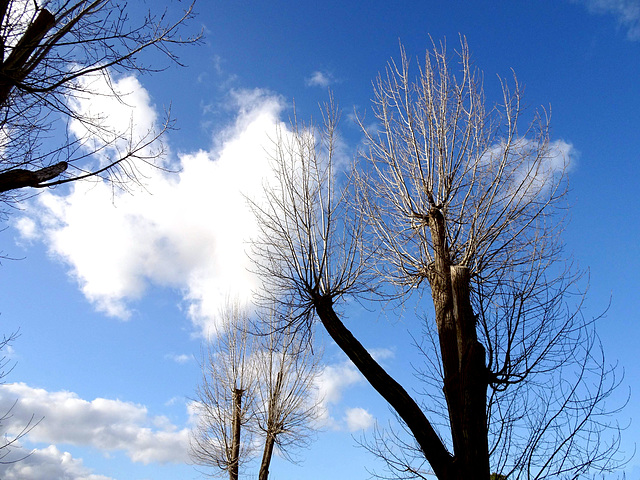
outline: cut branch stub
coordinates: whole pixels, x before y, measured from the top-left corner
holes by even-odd
[[[50,166],[33,171],[25,169],[12,169],[0,174],[0,193],[16,189],[27,187],[40,187],[41,184],[57,177],[67,169],[68,163],[63,161]]]

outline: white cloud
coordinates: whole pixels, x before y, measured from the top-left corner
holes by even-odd
[[[316,381],[321,397],[325,403],[330,403],[334,404],[339,402],[342,397],[342,393],[345,388],[361,382],[363,378],[350,360],[339,364],[325,366]]]
[[[168,359],[169,359],[179,364],[184,364],[192,360],[193,356],[192,355],[182,354],[169,354],[164,357]]]
[[[573,0],[574,2],[582,3],[586,5],[590,12],[605,14],[610,13],[616,16],[619,22],[627,31],[627,37],[631,40],[640,40],[640,2],[637,0]]]
[[[112,162],[111,156],[117,155],[119,151],[125,151],[130,141],[134,143],[149,136],[157,121],[157,114],[151,103],[149,94],[134,76],[125,76],[117,80],[111,78],[108,72],[97,72],[79,77],[79,87],[73,97],[68,99],[70,108],[79,115],[70,122],[69,130],[77,138],[88,144],[90,151],[98,150],[97,156],[103,165]],[[90,118],[91,122],[82,122],[78,118]],[[100,150],[104,145],[110,145],[106,150]]]
[[[28,240],[26,241],[37,239],[38,235],[36,222],[32,219],[27,217],[22,217],[17,219],[14,225],[20,233],[23,239]]]
[[[78,182],[73,184],[68,195],[44,192],[29,207],[26,216],[19,219],[14,224],[24,238],[32,240],[40,239],[47,244],[52,255],[67,264],[85,296],[98,310],[115,317],[126,319],[130,317],[130,303],[142,297],[149,284],[172,287],[181,290],[190,317],[197,329],[204,333],[210,330],[213,319],[228,296],[245,302],[259,283],[247,269],[249,262],[247,254],[248,241],[257,231],[244,195],[261,191],[263,179],[270,172],[267,149],[281,124],[279,117],[283,105],[280,98],[260,90],[232,92],[233,104],[238,112],[235,123],[218,134],[211,149],[182,155],[178,158],[180,173],[172,175],[152,168],[144,172],[146,191],[137,191],[134,195],[112,190],[111,186],[102,182]],[[142,124],[153,119],[148,95],[143,92],[134,95],[136,105],[132,112],[142,112]],[[112,110],[126,118],[126,112],[120,112],[121,103]],[[137,92],[145,89],[132,82],[129,86]],[[112,107],[105,103],[100,107],[108,113]]]
[[[366,410],[362,408],[358,407],[356,408],[350,408],[346,410],[345,421],[347,425],[348,430],[352,432],[369,429],[374,425],[375,421],[374,417]]]
[[[335,81],[333,77],[330,73],[319,71],[314,71],[310,76],[305,79],[305,84],[308,86],[327,87],[334,83]]]
[[[518,193],[525,197],[535,197],[546,192],[556,184],[559,176],[565,175],[574,164],[575,152],[572,145],[562,140],[557,140],[548,144],[544,157],[540,161],[524,162],[519,172],[516,172],[514,180],[516,185],[522,190]],[[537,147],[536,143],[529,146],[534,152]],[[525,156],[528,153],[523,152]]]
[[[153,462],[166,463],[171,462],[180,463],[188,461],[188,429],[179,429],[162,416],[151,417],[144,406],[118,400],[99,398],[89,401],[81,399],[74,393],[65,391],[51,392],[41,389],[34,388],[22,383],[0,385],[0,411],[5,412],[18,400],[9,419],[5,420],[3,427],[7,433],[15,435],[20,432],[33,416],[43,420],[27,435],[28,441],[55,444],[66,444],[92,447],[102,451],[124,451],[132,461],[147,464]]]
[[[385,360],[395,358],[395,353],[393,350],[386,348],[376,348],[374,349],[369,349],[369,352],[372,356],[377,362],[381,362]]]
[[[330,411],[332,406],[338,404],[342,398],[344,390],[363,381],[363,377],[357,370],[351,361],[348,360],[342,363],[325,366],[315,380],[315,384],[319,401],[318,410],[318,420],[320,424],[338,430],[343,428],[343,425],[337,420],[331,416]]]
[[[20,451],[14,451],[15,455],[3,459],[3,461],[20,460],[16,463],[0,464],[0,477],[4,480],[40,480],[44,479],[67,480],[113,480],[109,477],[93,474],[83,464],[82,459],[74,459],[69,452],[61,452],[54,444],[42,449],[34,449],[29,457],[23,458],[19,455],[25,453]]]
[[[491,182],[495,178],[500,178],[502,187],[498,193],[504,195],[498,201],[508,202],[515,198],[529,200],[544,195],[553,189],[567,172],[575,165],[577,153],[572,144],[559,140],[543,145],[533,140],[523,137],[513,140],[509,146],[509,157],[505,163],[505,142],[496,143],[479,158],[478,165],[483,171],[483,176]]]

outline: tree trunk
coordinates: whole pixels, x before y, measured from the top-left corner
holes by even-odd
[[[234,414],[232,425],[232,441],[229,470],[230,480],[238,480],[239,470],[240,441],[241,429],[241,410],[243,389],[235,389],[233,399],[233,416]]]
[[[262,460],[259,472],[259,480],[268,480],[269,469],[276,437],[282,431],[277,421],[280,414],[280,397],[283,387],[283,373],[281,369],[277,374],[275,384],[272,388],[271,394],[269,400],[267,420],[267,428],[266,437]]]
[[[275,443],[275,435],[267,432],[261,465],[260,467],[258,480],[268,480],[270,462],[271,460]]]
[[[460,374],[457,326],[454,316],[453,295],[451,281],[451,267],[450,256],[446,239],[446,228],[444,218],[439,209],[434,208],[429,211],[429,224],[434,254],[434,261],[429,270],[428,279],[430,284],[435,313],[444,377],[444,384],[443,389],[447,404],[455,458],[463,447],[461,418],[458,413],[462,410],[460,388]]]
[[[20,85],[21,83],[39,61],[30,65],[29,60],[41,41],[50,30],[55,26],[56,22],[55,18],[47,9],[41,9],[34,22],[28,26],[26,31],[14,47],[9,55],[0,65],[0,104],[5,104],[13,88]],[[5,5],[0,5],[3,9],[7,10]],[[3,56],[5,46],[2,44]]]
[[[485,353],[485,349],[477,339],[476,322],[470,301],[470,281],[468,267],[454,266],[451,270],[454,315],[458,336],[460,395],[461,410],[457,412],[458,419],[456,423],[461,430],[458,435],[461,442],[461,451],[455,451],[455,456],[461,460],[460,470],[461,478],[489,479],[490,475],[486,403],[488,382]]]
[[[434,305],[444,376],[444,385],[443,389],[447,403],[454,454],[455,473],[453,477],[457,480],[472,478],[480,480],[488,480],[490,476],[487,429],[486,401],[487,381],[484,347],[477,340],[475,320],[470,300],[468,267],[451,265],[450,253],[448,249],[445,222],[442,212],[434,207],[429,213],[429,224],[435,258],[428,275]]]

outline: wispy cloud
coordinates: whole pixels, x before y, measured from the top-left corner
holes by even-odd
[[[336,82],[332,74],[328,72],[318,71],[314,71],[310,76],[305,79],[305,84],[308,86],[317,87],[321,87],[325,88]]]
[[[571,0],[575,3],[580,3],[585,5],[590,12],[602,14],[614,14],[621,26],[627,30],[627,37],[631,40],[640,40],[640,1],[636,0]]]
[[[168,354],[164,357],[176,363],[181,364],[185,364],[192,360],[193,356],[192,355],[184,354]]]
[[[51,444],[67,444],[92,447],[104,452],[115,451],[124,451],[132,461],[146,464],[154,462],[163,463],[182,463],[188,461],[188,438],[189,432],[188,428],[179,429],[164,416],[150,416],[145,406],[119,400],[99,398],[89,401],[80,398],[74,393],[65,391],[51,392],[21,383],[0,385],[0,411],[7,411],[18,401],[11,411],[12,415],[3,421],[3,427],[10,435],[19,433],[33,416],[43,420],[28,433],[27,439],[31,442]],[[38,478],[67,478],[55,476],[41,476]],[[52,454],[52,450],[43,454]]]

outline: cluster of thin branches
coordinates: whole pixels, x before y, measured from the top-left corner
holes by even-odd
[[[19,441],[24,437],[39,424],[41,420],[36,419],[35,414],[17,431],[6,431],[6,423],[10,422],[13,415],[13,411],[18,401],[17,399],[0,417],[0,429],[5,430],[0,441],[0,464],[9,464],[16,463],[23,460],[29,456],[30,452],[15,456],[15,451],[23,448]],[[0,386],[4,383],[5,379],[13,369],[13,364],[7,355],[7,351],[12,345],[19,335],[17,331],[8,336],[4,335],[0,341],[0,351],[3,355],[0,359]]]
[[[107,112],[86,112],[76,109],[78,102],[97,96],[106,96],[125,103],[127,92],[117,91],[112,80],[114,75],[154,72],[164,67],[145,65],[140,58],[143,52],[154,50],[173,63],[180,64],[174,47],[197,42],[200,35],[181,37],[182,27],[192,16],[193,5],[189,5],[177,18],[171,19],[167,12],[151,13],[135,18],[126,3],[109,0],[49,0],[45,1],[3,0],[0,4],[0,164],[0,200],[7,205],[24,198],[24,187],[46,187],[90,177],[104,179],[124,188],[132,182],[140,181],[140,167],[146,164],[157,165],[164,147],[157,140],[172,123],[168,113],[161,123],[142,133],[129,117],[115,122],[107,117]],[[85,133],[77,137],[68,132],[72,123],[80,124]],[[97,91],[92,84],[100,80],[106,87]]]
[[[340,183],[335,169],[336,157],[337,128],[340,114],[332,97],[322,108],[322,126],[307,125],[294,121],[289,129],[281,127],[273,143],[271,162],[274,176],[265,183],[265,198],[261,201],[250,200],[260,231],[258,238],[252,245],[255,274],[263,280],[265,288],[258,290],[259,302],[266,305],[276,303],[291,312],[291,324],[301,331],[309,331],[313,321],[314,311],[314,295],[320,293],[339,300],[343,295],[370,291],[372,287],[367,275],[368,267],[362,241],[363,224],[357,220],[358,212],[350,209],[344,183]]]

